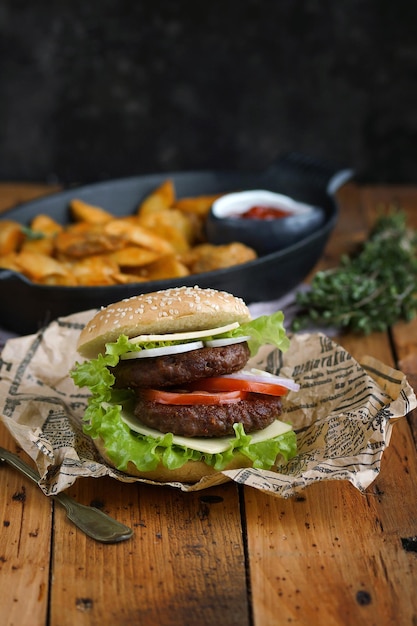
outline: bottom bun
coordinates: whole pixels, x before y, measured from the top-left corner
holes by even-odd
[[[187,461],[184,465],[179,468],[171,470],[167,468],[160,463],[154,470],[148,471],[139,471],[133,461],[129,461],[125,470],[120,470],[114,465],[105,448],[102,438],[95,438],[93,441],[98,451],[108,465],[128,475],[163,483],[173,482],[190,483],[196,483],[205,477],[222,473],[201,461]],[[253,466],[251,461],[248,457],[236,452],[231,462],[223,469],[227,470],[238,469]]]

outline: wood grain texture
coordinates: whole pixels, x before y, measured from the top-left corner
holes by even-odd
[[[258,626],[289,623],[298,625],[325,624],[329,626],[360,626],[402,624],[414,624],[417,613],[417,599],[415,593],[417,577],[417,563],[415,554],[404,549],[402,539],[417,535],[415,504],[417,498],[415,453],[406,420],[395,427],[391,445],[383,462],[382,472],[364,497],[349,484],[334,482],[313,485],[298,497],[289,500],[267,499],[255,490],[245,492],[252,593],[254,598],[254,623]]]
[[[6,626],[115,626],[193,625],[222,626],[318,625],[335,626],[387,626],[417,623],[417,518],[416,514],[417,486],[416,417],[410,416],[395,424],[390,445],[384,454],[380,473],[364,496],[346,482],[327,482],[313,485],[294,498],[283,500],[231,483],[193,494],[143,485],[125,485],[109,479],[80,479],[68,492],[80,502],[94,504],[135,529],[134,539],[118,545],[100,545],[81,534],[66,518],[64,510],[42,495],[39,489],[6,465],[0,465],[0,616],[7,616]],[[417,227],[417,187],[359,187],[351,182],[339,191],[340,220],[320,262],[311,271],[336,265],[342,252],[350,252],[365,238],[381,206],[396,203],[406,210],[412,224]],[[357,360],[367,353],[406,372],[410,382],[417,385],[417,322],[396,324],[391,333],[374,333],[366,337],[347,334],[335,337]],[[43,193],[41,186],[0,185],[0,209]],[[4,428],[0,425],[0,445],[15,451],[15,444]]]
[[[74,529],[68,531],[62,515],[56,515],[54,536],[67,538],[55,549],[53,563],[53,583],[51,591],[51,621],[59,626],[116,624],[124,626],[142,624],[160,626],[183,624],[249,624],[244,553],[237,485],[230,484],[193,494],[184,494],[173,489],[135,485],[122,485],[111,480],[104,479],[99,481],[82,480],[69,492],[85,503],[94,502],[135,530],[134,538],[122,544],[110,546],[95,543]],[[62,614],[63,605],[67,610]]]
[[[406,418],[395,426],[390,445],[383,457],[381,473],[364,496],[347,483],[329,482],[314,485],[295,498],[287,500],[274,499],[255,490],[245,490],[245,505],[252,595],[256,600],[253,607],[255,626],[290,623],[300,625],[323,624],[327,626],[413,624],[417,615],[417,600],[413,590],[417,582],[417,565],[415,554],[404,549],[403,539],[417,536],[417,518],[415,514],[417,491],[415,477],[417,471],[415,445]],[[380,196],[367,189],[365,194],[354,185],[346,185],[339,195],[342,216],[317,269],[336,266],[342,252],[351,252],[366,236],[384,199],[398,196],[398,190],[385,190]],[[347,334],[334,338],[357,359],[369,354],[390,365],[396,364],[387,333],[374,333],[366,337]],[[402,191],[401,201],[404,205],[408,190]],[[405,332],[410,332],[410,325],[404,325]],[[417,322],[413,336],[417,337]]]
[[[0,623],[6,626],[22,626],[26,624],[33,626],[43,626],[47,620],[50,570],[49,572],[52,529],[52,517],[53,509],[52,502],[48,501],[36,485],[5,463],[0,463]],[[21,452],[4,427],[0,424],[0,445],[14,452],[18,452],[27,461],[27,455]]]
[[[417,614],[417,600],[414,590],[417,579],[417,562],[414,554],[403,547],[403,539],[417,536],[417,518],[414,513],[417,494],[416,474],[417,470],[415,447],[406,418],[394,426],[391,444],[383,456],[381,473],[364,496],[347,483],[329,482],[314,485],[295,498],[287,500],[272,499],[254,490],[244,492],[252,593],[256,600],[254,610],[256,626],[293,623],[298,625],[323,624],[327,626],[412,624]],[[369,353],[389,364],[394,365],[389,342],[385,335],[376,333],[359,341],[351,336],[337,337],[338,341],[358,359]]]
[[[0,182],[0,213],[13,208],[19,204],[56,192],[60,190],[58,186],[28,183]]]

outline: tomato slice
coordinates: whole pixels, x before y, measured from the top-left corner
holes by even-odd
[[[235,391],[237,390],[242,392],[259,393],[268,395],[281,396],[286,395],[288,391],[287,387],[272,383],[257,381],[253,381],[245,379],[222,377],[213,377],[211,378],[203,379],[189,385],[190,389],[195,389],[212,392],[220,392]]]
[[[142,397],[146,400],[163,404],[178,405],[195,405],[199,404],[210,405],[214,405],[230,403],[235,403],[241,401],[246,395],[243,391],[235,390],[220,392],[213,392],[204,390],[188,391],[170,391],[154,389],[145,389],[141,391]]]

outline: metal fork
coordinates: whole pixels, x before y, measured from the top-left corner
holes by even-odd
[[[129,539],[133,534],[133,530],[114,519],[102,511],[94,507],[81,504],[63,492],[58,493],[58,495],[50,496],[64,506],[68,519],[72,521],[75,525],[87,535],[97,541],[105,543],[114,543],[123,541]],[[5,449],[0,447],[0,459],[21,472],[33,481],[38,484],[40,475],[34,470],[18,456]]]

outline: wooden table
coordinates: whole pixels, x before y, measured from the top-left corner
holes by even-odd
[[[134,539],[115,545],[99,544],[83,535],[66,519],[64,510],[42,494],[38,487],[7,466],[0,466],[0,623],[4,626],[130,626],[205,625],[209,626],[334,625],[409,625],[417,623],[417,423],[412,414],[395,425],[390,446],[383,457],[381,473],[364,496],[348,483],[326,482],[313,485],[293,499],[283,500],[231,483],[191,494],[165,488],[123,484],[109,479],[80,479],[68,492],[84,504],[94,503],[135,530]],[[380,204],[399,202],[409,215],[410,222],[417,228],[417,187],[360,187],[348,183],[338,193],[341,210],[339,223],[319,266],[335,265],[342,251],[350,251],[353,242],[366,234]],[[407,372],[411,385],[417,384],[417,321],[398,325],[389,333],[357,338],[348,334],[337,340],[357,358],[366,353]],[[4,209],[48,191],[45,186],[2,184],[0,188],[0,209]],[[17,445],[1,425],[0,445],[15,451]]]

